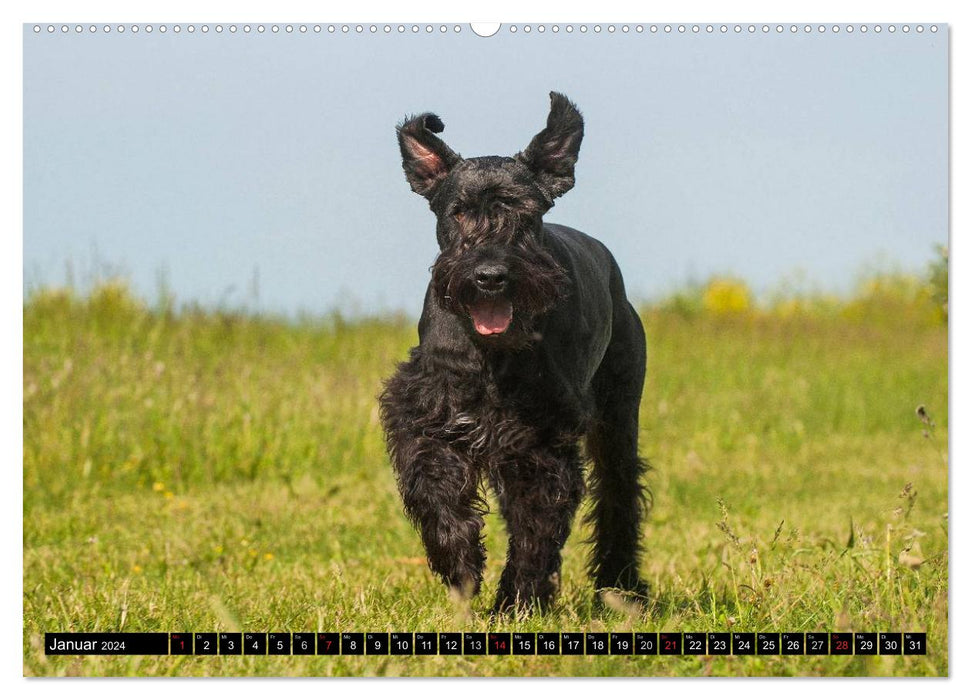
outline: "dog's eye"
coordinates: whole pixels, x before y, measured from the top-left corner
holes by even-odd
[[[465,222],[466,218],[466,212],[459,210],[454,212],[453,212],[452,216],[455,221],[461,224]]]

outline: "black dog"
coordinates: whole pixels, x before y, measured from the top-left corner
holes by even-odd
[[[621,272],[609,251],[595,239],[566,227],[543,223],[542,217],[574,183],[574,168],[583,134],[583,119],[575,106],[564,96],[553,92],[547,126],[515,157],[462,158],[436,136],[445,126],[434,113],[410,118],[396,128],[406,176],[413,190],[428,199],[437,219],[437,237],[441,252],[433,267],[418,329],[421,342],[386,385],[380,400],[382,421],[405,510],[420,531],[431,569],[448,585],[466,596],[478,593],[486,556],[482,541],[484,481],[492,485],[509,532],[508,557],[495,602],[495,612],[548,605],[558,588],[561,554],[585,487],[578,441],[584,436],[593,467],[590,482],[594,503],[590,516],[594,529],[591,571],[597,587],[646,593],[638,575],[640,524],[649,498],[639,479],[647,466],[637,455],[638,413],[647,359],[643,326],[626,297]]]

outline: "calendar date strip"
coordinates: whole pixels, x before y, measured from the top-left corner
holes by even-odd
[[[609,632],[307,632],[173,633],[45,633],[45,655],[124,655],[281,656],[322,655],[368,656],[481,655],[485,656],[524,655],[551,656],[588,655],[640,656],[711,656],[824,655],[873,656],[926,655],[926,633],[915,632]]]

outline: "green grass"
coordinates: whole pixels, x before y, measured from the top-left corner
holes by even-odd
[[[419,539],[401,512],[379,425],[375,396],[416,337],[411,322],[401,319],[346,321],[337,316],[288,322],[233,313],[147,308],[117,286],[105,285],[85,298],[50,290],[33,293],[24,306],[24,674],[31,675],[942,675],[948,674],[947,327],[922,309],[858,299],[831,313],[701,313],[664,305],[643,312],[649,338],[649,375],[642,408],[641,450],[651,459],[655,507],[645,529],[644,574],[654,589],[646,609],[596,608],[584,569],[586,529],[578,524],[565,550],[563,589],[556,607],[546,615],[495,623],[503,631],[927,631],[929,654],[923,657],[370,657],[44,657],[41,638],[44,631],[449,631],[491,629],[486,612],[504,559],[503,527],[497,515],[487,518],[489,561],[483,595],[466,608],[454,605],[426,567]]]

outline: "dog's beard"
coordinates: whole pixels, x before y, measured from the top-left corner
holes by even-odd
[[[517,250],[504,254],[502,261],[510,271],[508,288],[499,294],[487,294],[480,291],[474,283],[474,270],[482,258],[471,253],[454,257],[446,253],[439,256],[432,269],[434,293],[441,307],[463,319],[475,339],[493,344],[525,344],[532,336],[535,321],[562,300],[568,292],[569,284],[567,272],[544,250]]]

